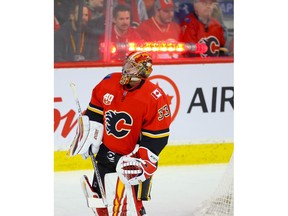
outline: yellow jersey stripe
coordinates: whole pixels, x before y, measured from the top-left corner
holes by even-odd
[[[87,109],[98,114],[103,115],[103,111],[99,109],[91,107],[92,106],[88,106]]]
[[[142,132],[142,135],[152,138],[161,138],[169,136],[171,134],[169,132],[158,134],[154,134],[146,132]]]

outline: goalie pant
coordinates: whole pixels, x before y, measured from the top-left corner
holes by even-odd
[[[119,160],[123,155],[118,154],[114,152],[113,152],[104,145],[102,144],[100,147],[99,151],[96,156],[96,159],[101,178],[102,182],[104,182],[104,176],[109,173],[115,173],[116,171],[116,166]],[[143,182],[140,182],[139,185],[132,186],[132,190],[134,190],[137,206],[137,211],[142,213],[139,215],[145,215],[145,209],[143,206],[142,201],[148,201],[152,198],[151,197],[150,191],[151,192],[152,177]],[[95,174],[94,174],[92,186],[93,191],[94,191],[101,196],[100,190],[98,186],[97,181]]]

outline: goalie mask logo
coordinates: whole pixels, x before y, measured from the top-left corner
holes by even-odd
[[[199,54],[203,57],[212,56],[214,57],[219,56],[220,43],[218,39],[217,38],[213,36],[208,36],[210,37],[200,39],[199,42],[199,43],[206,44],[208,48],[207,52],[205,53]]]
[[[105,114],[105,121],[106,125],[105,129],[107,134],[110,135],[112,135],[117,138],[122,138],[126,137],[129,133],[131,129],[133,121],[132,117],[127,113],[125,112],[118,112],[110,110],[108,110]]]

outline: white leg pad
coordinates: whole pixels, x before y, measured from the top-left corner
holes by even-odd
[[[98,194],[92,191],[92,188],[88,178],[86,175],[83,175],[81,179],[80,180],[81,185],[84,195],[86,199],[87,205],[90,208],[105,208],[106,206],[104,204],[102,199],[100,198],[99,198]]]
[[[124,184],[119,178],[117,173],[110,173],[105,175],[105,180],[104,178],[106,192],[106,196],[108,205],[108,209],[109,215],[117,215],[136,216],[140,214],[138,212],[137,214],[136,205],[136,201],[135,194],[131,185],[124,185]]]

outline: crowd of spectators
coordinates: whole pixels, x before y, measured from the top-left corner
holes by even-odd
[[[113,7],[110,19],[106,17],[108,8],[107,1],[101,0],[54,0],[54,62],[84,61],[100,61],[104,58],[100,48],[107,42],[107,35],[109,35],[109,43],[150,42],[161,42],[205,43],[208,48],[207,52],[202,54],[197,54],[189,52],[165,56],[164,54],[159,54],[156,58],[169,58],[188,57],[207,57],[226,56],[233,55],[233,46],[228,39],[228,31],[223,20],[222,12],[217,0],[113,0]],[[122,61],[126,53],[121,51],[111,54],[111,60]],[[109,34],[107,34],[107,21],[111,20],[111,27]]]

